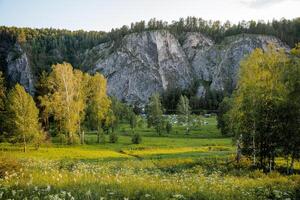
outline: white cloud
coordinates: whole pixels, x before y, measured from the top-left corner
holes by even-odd
[[[276,4],[287,1],[296,1],[294,0],[244,0],[240,1],[242,4],[248,6],[246,7],[255,8],[264,8],[275,5]]]

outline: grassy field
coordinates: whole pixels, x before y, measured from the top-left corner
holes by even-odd
[[[21,147],[15,145],[1,144],[0,149],[0,199],[130,199],[256,199],[299,199],[300,181],[300,175],[285,176],[275,172],[266,175],[260,171],[252,169],[249,161],[244,158],[239,165],[234,162],[235,147],[232,143],[232,139],[222,137],[216,127],[215,117],[204,119],[209,123],[200,127],[193,129],[189,135],[185,134],[184,127],[176,126],[169,135],[158,136],[153,130],[142,126],[135,130],[143,135],[142,144],[131,144],[130,129],[127,125],[122,124],[118,131],[119,135],[118,143],[95,144],[96,136],[93,132],[86,134],[86,145],[70,146],[60,145],[53,140],[53,144],[45,145],[37,151],[32,148],[24,154]],[[284,165],[284,160],[278,160],[278,165]],[[300,169],[299,163],[295,166]]]

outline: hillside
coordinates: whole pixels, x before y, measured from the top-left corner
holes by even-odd
[[[130,28],[126,26],[107,32],[92,32],[49,29],[38,29],[7,27],[0,27],[0,70],[4,71],[8,86],[13,86],[16,82],[21,83],[33,96],[36,92],[36,85],[43,70],[49,72],[52,64],[61,63],[65,61],[70,63],[75,67],[87,72],[93,73],[97,71],[102,73],[108,78],[108,93],[130,103],[145,104],[150,96],[155,92],[165,93],[168,102],[168,94],[178,90],[195,99],[207,99],[206,104],[197,100],[196,104],[214,109],[224,95],[232,92],[236,85],[240,60],[256,48],[265,49],[268,44],[273,44],[278,48],[290,49],[299,39],[297,29],[300,19],[277,21],[270,23],[256,23],[252,21],[231,25],[205,21],[200,18],[189,17],[169,24],[153,19],[147,24],[143,21],[132,24]]]
[[[209,89],[222,92],[230,92],[235,88],[236,84],[239,65],[240,61],[247,55],[256,48],[260,48],[265,49],[268,44],[273,44],[279,48],[289,48],[274,36],[269,36],[245,34],[227,37],[221,43],[217,44],[211,39],[200,33],[190,32],[185,34],[182,45],[178,41],[175,36],[168,31],[164,30],[158,31],[147,31],[139,33],[134,33],[127,35],[123,38],[119,47],[115,49],[112,42],[103,43],[87,50],[79,56],[81,59],[79,65],[85,70],[91,73],[98,71],[104,74],[108,80],[108,90],[109,94],[132,103],[136,102],[145,103],[152,94],[156,92],[162,92],[168,89],[177,88],[186,88],[191,84],[193,80],[201,80],[197,90],[198,97],[203,97]],[[34,83],[38,79],[33,72],[30,58],[27,52],[22,48],[20,44],[16,43],[13,48],[9,51],[6,58],[7,64],[5,71],[9,81],[13,83],[18,82],[22,84],[25,88],[33,94],[35,90]]]

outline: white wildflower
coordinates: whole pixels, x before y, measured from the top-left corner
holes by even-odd
[[[147,198],[151,196],[150,194],[145,194],[146,199]]]
[[[86,196],[91,196],[91,191],[89,189],[86,193]]]

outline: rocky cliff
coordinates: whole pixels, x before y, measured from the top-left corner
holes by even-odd
[[[8,52],[6,59],[7,65],[6,72],[6,76],[9,81],[9,85],[13,85],[16,83],[23,85],[27,92],[31,93],[29,94],[34,94],[34,83],[33,85],[34,80],[29,63],[28,57],[19,44],[15,44],[12,49]]]
[[[221,43],[216,44],[214,41],[202,34],[193,32],[184,34],[180,44],[177,38],[169,32],[165,30],[147,31],[140,33],[133,33],[125,36],[118,46],[111,42],[103,43],[88,50],[81,56],[83,69],[91,73],[100,72],[104,74],[108,80],[108,90],[109,94],[130,102],[146,103],[150,95],[156,92],[161,92],[169,88],[187,88],[193,80],[199,80],[203,84],[199,86],[197,96],[204,96],[207,90],[227,91],[231,92],[236,87],[239,65],[240,61],[247,55],[256,48],[266,49],[267,45],[272,43],[278,48],[289,48],[274,36],[252,35],[243,34],[225,38]],[[12,82],[20,82],[29,92],[34,93],[33,83],[35,79],[31,72],[30,63],[26,54],[18,44],[15,44],[14,48],[7,54],[6,63],[7,61],[6,74]]]
[[[269,44],[273,44],[279,48],[289,48],[276,38],[271,36],[255,35],[240,35],[228,37],[222,43],[217,44],[209,38],[199,33],[186,33],[181,46],[175,37],[167,31],[152,31],[150,32],[136,33],[128,35],[123,39],[119,48],[108,55],[106,53],[110,51],[111,45],[106,44],[106,49],[102,46],[98,48],[98,54],[103,56],[95,62],[91,72],[99,71],[104,74],[108,79],[108,90],[110,94],[116,96],[120,99],[124,99],[129,102],[138,101],[143,103],[147,101],[150,95],[155,92],[160,92],[171,87],[179,87],[183,88],[188,87],[192,80],[196,79],[201,81],[205,84],[199,86],[197,96],[204,96],[208,89],[220,91],[231,91],[236,87],[239,64],[242,59],[256,48],[261,48],[265,50]]]

